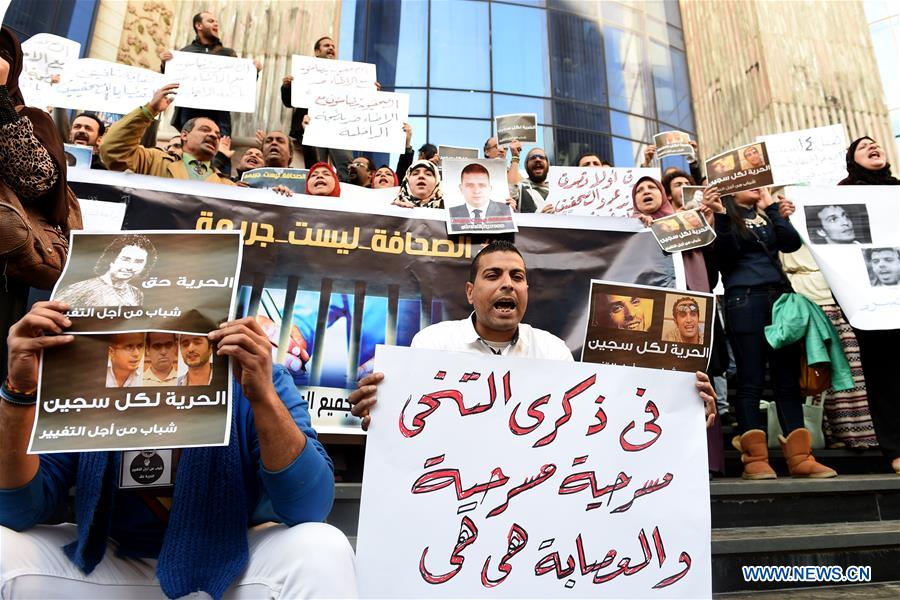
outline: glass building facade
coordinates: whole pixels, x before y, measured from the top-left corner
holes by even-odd
[[[553,164],[571,165],[583,151],[595,152],[619,167],[639,164],[643,146],[659,131],[677,129],[695,134],[688,72],[677,0],[611,1],[577,0],[342,0],[340,58],[377,64],[378,77],[384,88],[410,94],[410,122],[414,129],[413,145],[418,148],[423,142],[479,148],[492,133],[494,116],[512,113],[536,113],[538,118],[538,145],[546,149]]]
[[[900,62],[900,3],[895,0],[866,0],[865,5],[866,15],[869,23],[874,52],[878,65],[893,135],[900,153],[900,72],[897,67]]]

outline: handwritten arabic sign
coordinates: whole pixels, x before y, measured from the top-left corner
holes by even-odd
[[[245,171],[241,177],[241,181],[247,184],[252,188],[261,188],[265,189],[283,185],[289,188],[293,193],[305,193],[308,170],[302,169],[271,167],[264,167]]]
[[[127,114],[150,100],[154,92],[162,86],[165,77],[161,74],[150,70],[96,59],[87,58],[68,62],[56,87],[55,106],[66,108],[123,114]]]
[[[51,81],[52,77],[61,73],[68,62],[79,59],[81,45],[77,42],[58,36],[46,33],[40,33],[33,36],[21,44],[23,55],[22,73],[19,78],[19,86],[25,100],[26,105],[44,108],[55,105],[55,95]]]
[[[652,221],[651,229],[662,249],[668,252],[677,252],[699,248],[710,244],[716,239],[715,230],[707,223],[700,210],[688,210]]]
[[[166,80],[181,84],[174,100],[174,106],[238,112],[256,112],[257,71],[252,60],[218,55],[173,51],[171,60],[166,63]]]
[[[773,179],[765,142],[758,142],[733,149],[708,159],[705,163],[709,186],[715,186],[721,194],[731,194],[741,191],[746,191],[772,185]]]
[[[656,154],[656,158],[660,160],[668,156],[683,155],[688,155],[693,156],[694,153],[693,148],[690,144],[690,137],[688,133],[677,131],[666,131],[654,135],[654,143],[657,147]]]
[[[775,184],[804,183],[819,185],[835,185],[847,176],[845,156],[846,149],[849,145],[843,123],[828,126],[757,137],[757,141],[765,142],[772,170],[772,176]]]
[[[659,178],[659,169],[647,168],[566,167],[551,166],[548,175],[549,191],[546,203],[554,205],[556,213],[598,216],[632,216],[633,206],[631,191],[635,183],[643,176]]]
[[[514,140],[526,143],[536,143],[536,137],[537,117],[535,113],[525,114],[515,114],[503,115],[495,117],[495,129],[498,140],[498,144],[506,144]]]
[[[851,325],[862,330],[890,330],[900,328],[900,190],[895,186],[869,186],[863,195],[853,186],[829,187],[785,187],[785,196],[793,201],[798,209],[790,218],[817,263]]]
[[[408,118],[409,94],[382,92],[352,93],[328,92],[317,96],[309,108],[310,123],[304,131],[303,144],[312,146],[378,152],[403,153],[406,144],[403,124]]]
[[[291,83],[291,105],[295,107],[311,107],[319,96],[325,91],[337,94],[343,93],[358,94],[375,92],[376,68],[374,64],[309,57],[305,56],[292,55],[292,75],[294,79]]]
[[[367,442],[357,550],[357,573],[360,590],[368,597],[500,597],[513,598],[594,597],[709,597],[711,593],[710,526],[704,421],[692,374],[612,366],[378,347],[376,369],[385,373]]]
[[[589,319],[582,351],[582,361],[692,372],[707,370],[713,333],[714,295],[691,292],[673,291],[668,289],[593,280],[591,284]]]
[[[68,315],[72,323],[69,333],[76,334],[144,330],[207,333],[228,319],[239,271],[242,247],[238,233],[214,232],[210,235],[182,232],[151,232],[103,234],[74,231],[71,235],[71,255],[53,293],[53,299],[69,303]],[[190,258],[189,267],[185,262],[185,256]]]

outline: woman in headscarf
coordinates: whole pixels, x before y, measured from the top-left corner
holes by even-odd
[[[61,139],[49,115],[37,108],[25,107],[18,81],[23,65],[23,53],[17,36],[6,26],[0,29],[0,196],[16,196],[22,205],[39,213],[49,224],[58,226],[66,236],[71,228],[81,228],[81,218],[76,204],[70,207],[67,197],[66,169],[67,163]],[[28,295],[28,285],[9,276],[6,262],[16,260],[5,255],[12,249],[0,247],[3,277],[3,283],[0,287],[0,329],[4,332],[1,343],[0,372],[6,373],[6,331],[24,314]],[[1,240],[17,245],[18,240]]]
[[[306,194],[319,196],[340,197],[340,183],[336,173],[330,164],[323,162],[319,162],[314,164],[308,173],[306,183]]]
[[[373,189],[380,189],[400,186],[396,173],[387,165],[381,165],[375,172],[372,183]]]
[[[900,330],[862,330],[853,328],[857,339],[871,415],[878,443],[884,456],[890,460],[892,469],[900,476],[900,380],[893,371],[896,367],[894,357],[897,349],[900,345]],[[892,176],[886,154],[877,142],[867,135],[851,142],[846,154],[846,163],[848,175],[839,185],[900,185],[900,180]]]
[[[434,208],[444,208],[440,176],[436,166],[431,161],[422,159],[415,162],[411,165],[404,180],[398,197],[392,204],[409,208],[421,207]]]
[[[639,179],[632,188],[634,216],[638,218],[648,227],[653,220],[674,214],[676,211],[669,201],[662,184],[654,178],[645,176]],[[711,274],[707,269],[707,263],[704,257],[704,249],[685,251],[681,253],[684,266],[686,282],[688,290],[709,293],[717,275],[714,270]],[[724,452],[722,440],[721,422],[717,414],[712,427],[707,428],[708,468],[711,473],[724,473]]]

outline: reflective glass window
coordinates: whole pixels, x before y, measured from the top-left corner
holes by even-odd
[[[580,103],[558,101],[554,102],[554,125],[598,132],[608,132],[610,128],[609,110],[606,108]]]
[[[607,135],[598,134],[561,128],[556,128],[554,132],[555,138],[555,165],[562,166],[577,166],[576,162],[581,155],[587,153],[593,153],[614,165],[611,138]]]
[[[678,0],[665,0],[665,8],[666,18],[669,23],[681,29],[682,24]]]
[[[607,104],[606,77],[603,60],[603,41],[599,26],[595,21],[575,15],[553,11],[550,16],[552,48],[551,52],[553,68],[553,96],[599,104]]]
[[[405,93],[410,96],[409,105],[409,115],[424,115],[428,113],[426,99],[427,92],[423,89],[414,89],[396,88],[395,92]]]
[[[550,101],[536,98],[532,98],[499,94],[494,94],[493,98],[494,104],[494,108],[493,113],[494,117],[507,114],[528,113],[536,113],[538,123],[548,123],[552,122],[552,110]]]
[[[431,2],[430,86],[455,89],[467,89],[488,90],[490,86],[489,60],[488,3],[469,0],[460,0],[453,2]],[[404,2],[404,7],[409,4],[427,4]]]
[[[439,116],[455,116],[467,118],[491,118],[490,94],[475,92],[460,92],[431,89],[429,93],[429,114]]]
[[[683,34],[681,30],[672,26],[668,26],[668,39],[670,44],[681,50],[684,50],[684,43]]]
[[[491,6],[491,34],[493,85],[494,91],[540,96],[550,96],[550,82],[546,14],[545,10],[494,3]]]
[[[643,159],[642,153],[643,144],[616,137],[612,137],[612,141],[614,161],[615,166],[624,168],[640,166]]]
[[[425,25],[428,21],[428,2],[403,2],[394,4],[399,12],[399,47],[396,57],[396,85],[403,86],[427,86],[427,70],[428,42],[427,29]],[[382,23],[374,23],[370,30],[382,27]]]
[[[649,44],[650,63],[656,102],[657,118],[668,123],[678,123],[679,119],[673,71],[668,46],[652,41]]]
[[[668,42],[668,31],[667,26],[664,22],[651,18],[647,18],[645,21],[645,30],[647,34],[664,42]]]
[[[566,11],[572,13],[594,20],[600,19],[601,2],[594,0],[549,0],[549,7],[554,9]]]
[[[410,117],[408,121],[413,131],[412,139],[410,144],[416,153],[413,158],[416,159],[418,149],[427,142],[428,138],[427,131],[427,119],[424,117]],[[388,166],[395,170],[401,154],[394,153],[390,155]]]
[[[604,20],[628,27],[629,28],[639,30],[642,28],[642,16],[640,12],[630,7],[611,1],[604,1],[602,4],[602,15]]]
[[[545,5],[545,0],[502,0],[502,1],[514,4],[517,4],[540,7]]]
[[[491,135],[492,126],[490,121],[486,120],[451,119],[437,118],[429,118],[428,141],[436,146],[443,145],[482,148],[485,142]]]
[[[611,132],[615,135],[626,137],[641,141],[650,140],[655,131],[656,127],[654,123],[638,116],[615,111],[610,111]]]
[[[604,27],[604,40],[610,107],[642,115],[653,116],[645,88],[645,81],[642,73],[643,57],[643,45],[642,36],[613,27]]]
[[[670,54],[672,61],[674,85],[675,85],[675,94],[678,118],[677,124],[685,131],[693,131],[695,128],[693,117],[689,75],[687,66],[685,53],[674,49],[670,49]]]
[[[663,0],[638,0],[640,1],[631,3],[642,10],[648,15],[661,20],[666,20],[666,8]]]

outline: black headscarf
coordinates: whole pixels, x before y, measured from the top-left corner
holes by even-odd
[[[864,140],[876,141],[866,135],[853,141],[848,148],[846,155],[846,164],[848,177],[842,180],[838,185],[900,185],[900,181],[891,175],[891,165],[887,162],[884,167],[878,170],[870,170],[858,164],[855,160],[855,152],[860,143]]]
[[[59,172],[59,176],[56,183],[46,194],[35,200],[46,217],[68,232],[70,221],[70,209],[67,197],[67,163],[61,138],[50,116],[42,110],[36,108],[24,106],[24,100],[18,81],[23,68],[23,54],[19,40],[15,33],[4,25],[0,30],[0,52],[10,65],[10,69],[6,85],[9,97],[13,105],[17,107],[22,106],[18,113],[23,117],[27,117],[32,123],[35,136],[48,152],[55,163]]]

